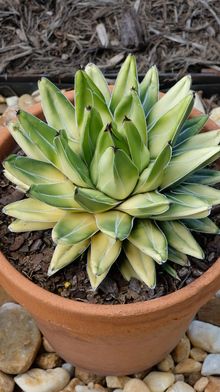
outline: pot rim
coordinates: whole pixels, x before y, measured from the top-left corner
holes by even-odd
[[[55,312],[63,313],[65,311],[71,314],[73,312],[83,316],[103,317],[104,316],[113,318],[124,317],[132,317],[150,313],[160,312],[184,302],[192,301],[202,289],[208,289],[215,281],[219,280],[220,287],[220,258],[218,258],[212,266],[197,279],[188,285],[174,292],[161,297],[145,301],[127,304],[119,304],[111,305],[86,303],[62,297],[46,290],[31,281],[13,267],[1,251],[0,253],[0,262],[1,266],[0,277],[0,282],[2,286],[9,290],[9,286],[3,282],[10,278],[11,282],[17,290],[22,291],[24,295],[30,297],[35,301],[37,300],[47,307],[54,308]],[[12,144],[12,138],[6,127],[0,130],[0,150],[6,145]],[[29,108],[29,112],[36,116],[42,115],[41,103],[37,103]],[[212,120],[208,119],[203,131],[208,131],[219,128]],[[69,91],[64,95],[73,102],[74,95],[73,91]],[[199,110],[193,109],[192,114],[194,117],[202,113]]]

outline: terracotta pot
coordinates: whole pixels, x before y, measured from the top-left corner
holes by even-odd
[[[186,287],[164,297],[146,302],[122,305],[99,305],[82,303],[60,297],[39,287],[15,270],[2,253],[0,259],[0,283],[9,294],[32,314],[42,332],[60,356],[73,364],[98,374],[107,375],[123,375],[141,371],[151,367],[166,356],[175,346],[186,330],[189,324],[201,306],[209,300],[220,287],[220,258],[216,261],[214,265],[198,279]],[[5,128],[0,135],[0,150],[1,158],[5,157],[14,146],[14,142]],[[212,121],[208,121],[204,131],[212,130],[218,127]],[[43,116],[39,104],[31,108],[32,113]],[[66,95],[73,100],[73,92]],[[198,115],[199,111],[193,111],[192,116]]]

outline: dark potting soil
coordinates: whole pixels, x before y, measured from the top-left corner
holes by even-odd
[[[175,279],[159,269],[157,275],[157,285],[155,289],[150,289],[144,284],[135,279],[131,279],[129,283],[124,280],[117,266],[113,266],[108,276],[96,291],[92,291],[86,271],[86,255],[82,256],[78,259],[51,277],[47,277],[47,272],[54,248],[50,230],[45,231],[22,233],[21,234],[9,232],[8,227],[12,219],[2,213],[2,208],[7,204],[23,198],[23,194],[16,190],[3,175],[2,170],[0,173],[0,248],[13,266],[20,272],[33,282],[47,290],[60,296],[84,302],[104,304],[123,304],[148,300],[166,295],[179,289],[187,285],[203,274],[216,260],[220,255],[220,241],[218,235],[199,235],[194,234],[200,244],[205,251],[205,258],[203,261],[190,257],[191,266],[187,267],[183,267],[174,265],[181,280]],[[220,208],[216,207],[212,213],[214,221],[220,225]]]

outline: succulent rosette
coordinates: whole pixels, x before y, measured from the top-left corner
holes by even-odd
[[[75,73],[75,106],[48,80],[43,78],[39,84],[43,112],[47,123],[22,110],[17,113],[18,121],[9,125],[10,133],[27,156],[10,155],[4,162],[4,175],[26,194],[25,199],[6,205],[4,212],[15,219],[8,228],[14,232],[52,229],[52,237],[56,247],[47,274],[52,275],[72,262],[87,250],[87,271],[93,289],[97,288],[115,262],[125,279],[137,278],[153,289],[156,284],[156,272],[159,268],[177,278],[174,264],[189,265],[187,254],[203,260],[204,252],[194,238],[192,232],[219,234],[219,228],[208,217],[212,207],[220,202],[220,191],[210,186],[220,181],[220,172],[205,167],[220,157],[220,129],[205,133],[199,133],[207,120],[207,115],[189,118],[194,102],[190,76],[185,76],[160,98],[157,67],[150,68],[142,82],[138,81],[135,57],[129,54],[119,71],[115,85],[111,92],[101,71],[93,63]]]

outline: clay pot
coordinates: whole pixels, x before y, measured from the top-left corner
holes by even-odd
[[[207,302],[220,287],[220,257],[210,269],[192,283],[178,291],[158,299],[154,299],[146,302],[122,305],[104,305],[88,304],[66,299],[54,294],[50,293],[34,284],[12,267],[12,266],[1,253],[0,258],[0,283],[7,292],[30,312],[37,323],[40,329],[59,355],[67,361],[95,373],[105,375],[124,375],[142,371],[149,368],[164,358],[175,346],[186,330],[189,324],[201,306]],[[5,128],[0,134],[0,155],[2,160],[13,148],[14,142]],[[33,114],[42,116],[40,104],[36,104],[30,109]],[[207,131],[217,128],[216,124],[209,120],[203,130]],[[67,93],[68,98],[73,99],[73,92]],[[199,114],[198,110],[193,110],[192,115],[194,116]]]

